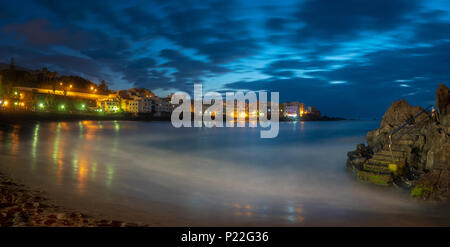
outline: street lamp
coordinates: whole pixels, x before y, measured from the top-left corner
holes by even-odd
[[[69,85],[69,88],[72,89],[73,85],[71,85],[73,84]]]

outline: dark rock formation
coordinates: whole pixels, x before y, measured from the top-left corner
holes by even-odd
[[[380,124],[380,128],[372,131],[367,134],[366,137],[369,146],[376,152],[382,149],[389,141],[389,134],[393,132],[397,128],[416,115],[424,109],[418,106],[410,106],[406,100],[399,100],[394,102],[388,109],[385,113]],[[419,117],[411,123],[422,121],[430,115],[426,114]]]
[[[439,118],[434,118],[431,111],[422,112],[423,108],[416,106],[411,106],[404,100],[395,101],[388,109],[383,117],[380,128],[369,132],[366,137],[368,146],[364,147],[359,144],[356,151],[349,152],[347,164],[349,168],[356,173],[359,180],[385,185],[395,185],[411,189],[411,196],[424,199],[446,200],[450,198],[450,192],[449,188],[450,182],[450,150],[449,131],[450,105],[448,88],[441,84],[437,92],[436,104],[439,114]],[[413,117],[415,118],[399,130],[397,129]]]
[[[419,106],[410,106],[406,100],[402,99],[402,100],[395,101],[388,109],[385,113],[382,119],[380,127],[382,129],[387,128],[391,128],[399,126],[404,123],[408,120],[416,115],[423,110],[423,108]]]
[[[440,122],[445,126],[450,126],[450,95],[449,90],[445,85],[441,84],[440,84],[437,91],[436,96],[436,106],[438,110],[440,117]]]

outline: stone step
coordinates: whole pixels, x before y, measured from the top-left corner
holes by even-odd
[[[395,157],[403,157],[405,156],[405,152],[403,151],[392,150],[392,153],[391,150],[383,150],[378,153],[380,154],[387,155],[391,156],[391,154]]]
[[[397,141],[397,142],[393,141],[393,143],[397,143],[398,141],[399,144],[406,145],[411,145],[415,143],[415,140],[400,139],[400,140]]]
[[[363,170],[378,173],[390,173],[391,171],[388,164],[381,164],[377,163],[375,164],[368,162],[367,162],[363,164]]]
[[[380,185],[384,186],[388,186],[393,183],[393,178],[392,174],[388,173],[379,173],[361,170],[357,170],[357,179],[361,182],[371,183]]]
[[[395,176],[401,174],[404,166],[404,162],[400,161],[393,162],[391,161],[386,161],[368,160],[367,162],[363,164],[362,169],[363,170],[368,172],[381,173],[390,173]]]
[[[404,155],[398,156],[399,155],[395,155],[391,156],[390,154],[387,154],[377,153],[373,155],[371,159],[373,160],[386,161],[391,161],[392,163],[392,160],[397,161],[402,161],[400,160],[404,159]]]
[[[413,150],[412,149],[410,145],[400,144],[394,144],[396,143],[392,144],[391,149],[394,151],[400,151],[409,153]],[[389,150],[389,146],[387,144],[384,148],[384,150]]]

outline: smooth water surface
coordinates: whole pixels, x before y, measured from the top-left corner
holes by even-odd
[[[358,183],[345,171],[346,152],[354,149],[357,143],[363,143],[366,132],[379,126],[377,122],[364,121],[310,122],[281,122],[279,137],[272,139],[261,139],[259,128],[173,128],[170,122],[96,121],[76,122],[53,122],[32,124],[8,125],[0,128],[0,169],[26,184],[43,190],[53,199],[64,206],[104,217],[167,226],[178,225],[235,225],[239,226],[256,225],[286,226],[317,225],[450,225],[449,212],[431,205],[411,201],[407,193],[391,188],[382,188]]]

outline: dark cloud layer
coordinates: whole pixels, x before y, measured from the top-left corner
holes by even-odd
[[[318,106],[325,114],[349,117],[378,117],[393,100],[403,98],[420,105],[432,103],[437,83],[450,83],[450,20],[449,9],[443,1],[380,0],[376,1],[353,0],[253,1],[86,1],[40,1],[26,0],[19,2],[0,0],[0,62],[8,62],[12,55],[20,65],[32,68],[48,67],[66,74],[81,75],[98,82],[104,78],[113,88],[144,87],[164,93],[174,90],[192,91],[193,82],[202,82],[206,88],[223,91],[232,89],[280,91],[281,100],[296,100]]]

